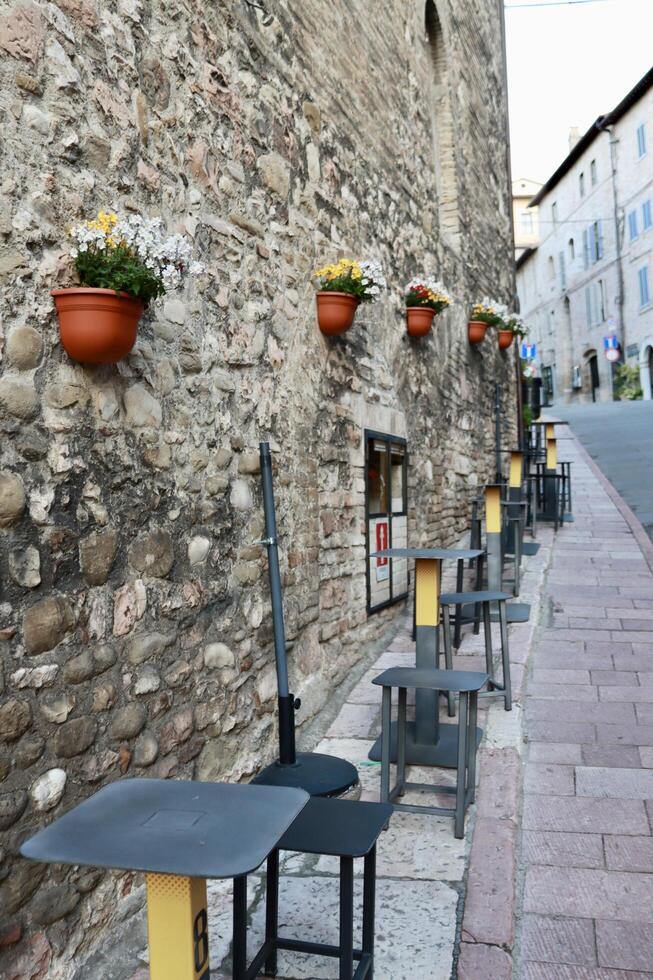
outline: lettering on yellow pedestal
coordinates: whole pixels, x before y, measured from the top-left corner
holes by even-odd
[[[210,980],[207,902],[205,880],[164,874],[148,874],[146,878],[147,890],[147,909],[151,980]]]

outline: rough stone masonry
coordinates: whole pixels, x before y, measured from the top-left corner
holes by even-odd
[[[273,445],[293,690],[304,699],[299,722],[312,718],[397,611],[366,615],[363,427],[385,430],[409,440],[409,542],[451,544],[465,527],[472,488],[493,475],[494,391],[500,383],[507,441],[514,437],[513,362],[490,340],[473,350],[465,338],[468,306],[488,292],[507,302],[513,295],[501,4],[483,0],[393,0],[372,4],[364,0],[222,0],[22,0],[0,3],[0,754],[0,973],[5,979],[69,978],[113,926],[136,909],[137,878],[86,869],[45,868],[16,857],[21,840],[108,781],[126,775],[210,779],[245,779],[274,756],[276,692],[262,533],[257,446],[262,437]],[[147,311],[133,355],[115,367],[85,368],[68,360],[60,345],[50,288],[72,284],[66,239],[68,225],[105,207],[163,215],[169,227],[191,236],[209,275]],[[391,287],[381,303],[361,310],[347,337],[327,342],[316,329],[311,272],[343,254],[381,259]],[[408,340],[402,318],[402,285],[417,272],[438,273],[457,300],[425,343]]]

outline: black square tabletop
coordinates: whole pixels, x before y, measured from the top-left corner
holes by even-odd
[[[392,548],[379,551],[369,555],[370,558],[396,558],[435,559],[445,559],[449,558],[462,559],[469,559],[478,557],[484,554],[484,550],[432,549]]]
[[[394,811],[392,805],[372,802],[352,801],[312,797],[278,844],[281,849],[303,853],[349,857],[363,857],[371,850],[380,834],[387,824]]]
[[[25,842],[21,848],[22,856],[44,862],[83,865],[205,878],[230,878],[247,874],[259,867],[309,800],[307,792],[292,788],[166,780],[129,778],[112,783]]]

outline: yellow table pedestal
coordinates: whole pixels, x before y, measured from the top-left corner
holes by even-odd
[[[151,980],[210,980],[208,926],[206,884],[204,879],[152,873],[146,875],[147,899],[147,914]]]

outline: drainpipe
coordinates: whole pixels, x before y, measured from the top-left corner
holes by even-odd
[[[614,134],[614,127],[604,122],[606,117],[602,117],[595,123],[597,130],[609,133],[610,142],[611,174],[613,197],[613,209],[616,249],[618,284],[617,325],[623,359],[625,363],[627,345],[626,326],[624,316],[625,294],[625,285],[620,223],[620,213],[617,183],[617,148],[619,141]],[[611,365],[613,392],[613,399],[615,399],[614,384],[614,364]]]

